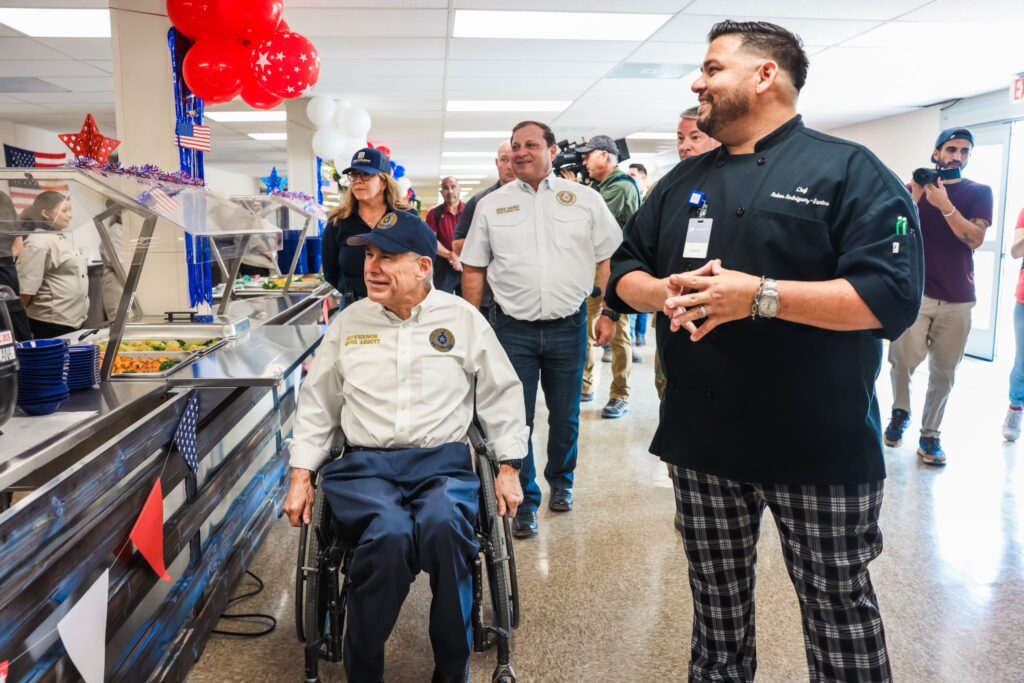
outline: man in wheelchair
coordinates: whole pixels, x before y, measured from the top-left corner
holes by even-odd
[[[432,596],[429,632],[435,660],[433,681],[466,681],[472,644],[471,610],[473,599],[471,564],[479,549],[474,527],[479,505],[480,484],[466,439],[475,413],[501,466],[494,482],[499,514],[513,516],[523,497],[517,472],[528,442],[522,385],[485,317],[463,299],[432,289],[432,258],[437,254],[437,238],[421,220],[404,212],[388,212],[371,232],[349,239],[349,244],[366,246],[364,276],[369,297],[346,307],[331,324],[300,394],[291,450],[291,482],[284,508],[293,526],[312,523],[315,472],[323,465],[321,489],[338,523],[356,543],[348,576],[348,627],[345,633],[344,664],[350,683],[383,681],[385,644],[395,624],[410,585],[421,569],[429,574]],[[326,464],[339,432],[345,443],[344,455]]]

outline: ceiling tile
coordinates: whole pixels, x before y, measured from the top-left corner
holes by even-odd
[[[349,9],[364,8],[368,9],[387,8],[410,9],[447,9],[449,0],[348,0],[342,3],[337,0],[287,0],[287,9],[290,21],[290,12],[295,9],[307,9],[311,8],[322,9],[337,8],[340,3],[345,5]]]
[[[307,36],[316,44],[321,36],[383,37],[392,36],[405,38],[438,36],[443,37],[447,35],[448,14],[447,10],[395,9],[295,9],[288,7],[287,20],[292,29]],[[386,43],[376,48],[386,52]]]
[[[999,50],[1001,46],[1011,45],[1014,51],[1019,51],[1020,25],[1012,22],[976,22],[972,21],[934,22],[929,23],[896,21],[887,23],[845,42],[842,47],[881,48],[900,48],[930,45],[944,36],[955,36],[956,48],[960,56],[976,50],[986,52],[992,50]],[[943,60],[943,69],[949,61],[962,61],[959,55],[955,60]],[[1024,69],[1024,60],[1020,66]]]
[[[445,59],[445,41],[444,37],[426,38],[388,38],[385,52],[381,55],[381,41],[377,38],[349,37],[345,38],[325,37],[317,37],[315,43],[322,60],[335,59],[372,58],[375,63],[381,63],[394,59]]]
[[[113,61],[102,61],[86,60],[86,63],[108,74],[113,74]]]
[[[691,42],[673,41],[669,42],[649,41],[642,45],[628,57],[627,62],[636,63],[691,64],[702,64],[707,48],[707,43],[701,40],[697,42]]]
[[[455,8],[461,9],[504,10],[544,11],[553,10],[564,12],[601,12],[620,13],[625,12],[641,14],[675,14],[684,3],[677,0],[632,0],[628,3],[624,3],[620,0],[559,0],[556,7],[548,0],[516,0],[515,4],[504,0],[455,0]]]
[[[23,37],[0,37],[0,60],[67,60],[69,56],[40,43],[31,38]]]
[[[444,59],[433,60],[429,59],[403,59],[381,60],[355,59],[350,60],[336,59],[325,60],[321,57],[321,80],[341,79],[351,76],[368,76],[389,78],[394,76],[415,77],[434,77],[441,78],[444,74]]]
[[[80,61],[66,60],[0,60],[0,76],[42,77],[63,76],[104,76],[104,72],[89,64]]]
[[[965,13],[965,6],[962,0],[934,0],[920,8],[900,16],[900,21],[941,22],[946,22],[952,17],[962,17],[966,14],[966,19],[972,22],[981,21],[988,21],[1010,23],[1024,21],[1024,4],[1017,0],[985,0],[981,2],[972,2],[969,7],[969,12]]]
[[[888,20],[910,11],[929,4],[929,0],[862,0],[858,2],[842,2],[815,0],[774,0],[769,4],[761,0],[696,0],[685,7],[685,14],[694,14],[744,16],[767,16],[783,18],[845,19],[858,20]]]
[[[618,62],[608,61],[579,62],[559,61],[494,61],[472,60],[453,60],[449,62],[448,77],[475,77],[485,73],[488,77],[501,78],[531,78],[535,83],[550,79],[573,78],[600,78],[615,68]]]
[[[87,76],[85,77],[48,77],[45,80],[69,91],[85,93],[100,92],[108,92],[112,101],[113,99],[113,93],[114,85],[112,76]]]
[[[640,42],[624,41],[562,41],[510,39],[506,40],[459,38],[455,38],[450,41],[449,58],[453,60],[507,60],[528,62],[533,61],[564,61],[583,62],[592,61],[615,62],[622,60],[642,44]]]
[[[112,47],[110,38],[37,38],[36,41],[63,54],[77,59],[107,61],[112,60]]]
[[[431,88],[441,89],[443,81],[442,77],[430,78],[396,77],[386,78],[378,78],[369,74],[356,76],[352,75],[333,77],[322,76],[318,84],[309,94],[314,95],[328,95],[336,97],[345,97],[352,93],[393,92],[410,89]]]
[[[18,93],[16,96],[23,101],[42,104],[66,105],[68,109],[78,109],[99,104],[103,105],[112,104],[114,100],[113,93],[91,92],[32,92],[28,93]]]
[[[800,18],[772,18],[774,5],[766,6],[765,14],[742,16],[734,14],[726,15],[697,15],[687,14],[679,15],[668,23],[651,38],[655,41],[682,41],[704,44],[706,50],[706,37],[713,25],[727,19],[742,21],[768,20],[783,26],[799,36],[807,46],[824,45],[831,45],[869,30],[879,25],[879,21],[835,20]]]
[[[447,99],[573,99],[596,82],[596,78],[566,78],[549,80],[534,78],[492,78],[481,75],[476,77],[448,77],[447,82]]]

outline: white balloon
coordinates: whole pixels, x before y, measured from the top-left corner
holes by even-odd
[[[340,155],[345,139],[336,129],[330,128],[323,128],[315,132],[312,139],[312,149],[315,154],[323,159],[332,159],[336,158]]]
[[[352,107],[342,107],[337,110],[335,118],[339,130],[345,135],[349,137],[356,137],[365,139],[371,127],[372,123],[370,116],[366,111],[360,108]]]
[[[318,128],[324,128],[331,125],[336,115],[338,108],[336,101],[326,96],[316,96],[309,100],[306,110],[307,116],[314,125]]]
[[[396,181],[399,186],[403,192],[407,193],[412,186],[411,180],[404,176]]]

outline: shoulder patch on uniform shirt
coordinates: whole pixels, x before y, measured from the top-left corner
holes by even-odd
[[[503,214],[519,211],[521,206],[517,205],[513,205],[504,207],[500,207],[496,209],[496,214],[500,215]]]
[[[431,346],[436,350],[443,353],[447,353],[451,351],[455,344],[455,339],[454,335],[450,330],[443,328],[439,328],[431,332],[429,339]]]
[[[386,229],[391,227],[395,225],[398,219],[397,215],[395,213],[389,212],[380,220],[376,227],[378,229]]]
[[[376,334],[367,334],[363,335],[350,335],[346,337],[345,346],[357,345],[372,345],[380,343],[380,337]]]
[[[564,190],[557,193],[556,198],[558,202],[564,206],[570,206],[576,203],[576,196],[573,192]]]

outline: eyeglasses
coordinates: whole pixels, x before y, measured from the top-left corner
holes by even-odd
[[[373,175],[357,171],[349,171],[344,174],[351,182],[365,182],[369,180]]]

